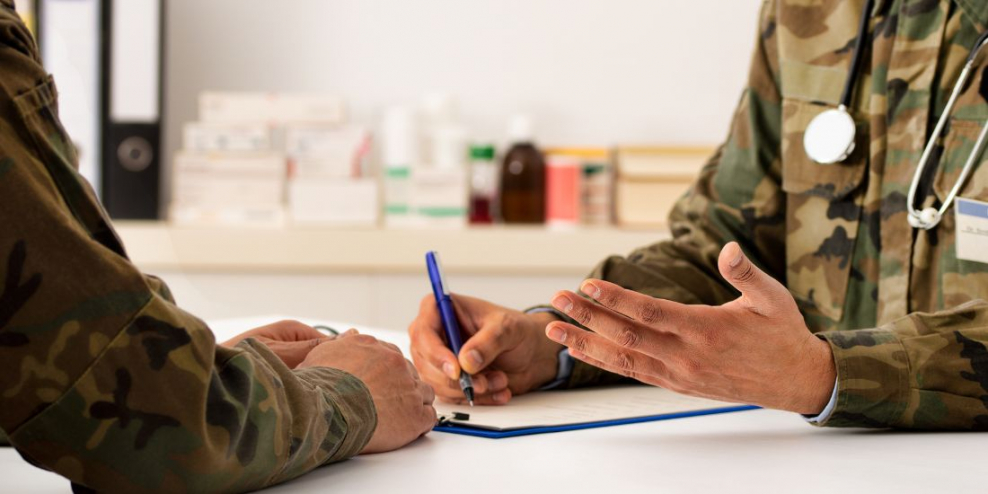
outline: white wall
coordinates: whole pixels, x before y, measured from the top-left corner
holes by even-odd
[[[444,91],[456,95],[467,121],[479,138],[500,139],[508,116],[523,110],[536,116],[541,142],[550,145],[611,145],[617,143],[716,144],[722,139],[743,85],[754,39],[759,0],[678,1],[656,0],[171,0],[169,9],[166,100],[167,148],[178,148],[182,123],[196,118],[196,96],[202,90],[293,90],[334,92],[347,99],[354,121],[373,126],[385,104],[417,101],[427,92]],[[401,328],[414,316],[419,298],[429,290],[423,277],[358,275],[241,275],[163,273],[182,305],[205,318],[281,313]],[[546,300],[556,290],[575,286],[579,275],[567,276],[532,276],[520,279],[493,276],[457,277],[455,289],[519,308]]]
[[[355,121],[373,125],[385,104],[418,100],[426,92],[443,91],[457,95],[462,110],[478,137],[501,138],[507,117],[517,110],[535,114],[542,143],[554,145],[609,145],[620,143],[715,144],[722,139],[741,90],[754,40],[759,0],[676,1],[671,0],[171,0],[168,14],[167,145],[171,150],[179,146],[181,123],[196,118],[196,95],[203,90],[295,90],[328,91],[345,97]]]
[[[323,274],[231,273],[183,273],[157,271],[158,275],[169,285],[179,305],[186,310],[207,321],[238,317],[281,315],[286,317],[348,322],[355,325],[404,330],[417,314],[421,299],[432,292],[426,275],[397,274],[337,275]],[[453,288],[458,293],[480,297],[501,305],[517,309],[548,303],[554,293],[563,289],[576,289],[582,275],[511,276],[456,275],[451,277]]]

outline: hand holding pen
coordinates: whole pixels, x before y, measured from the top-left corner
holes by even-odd
[[[426,255],[427,268],[437,306],[439,310],[443,327],[447,338],[447,342],[454,355],[458,355],[462,347],[462,336],[448,287],[437,253],[431,250]],[[459,379],[459,384],[470,406],[474,406],[474,390],[471,376],[465,371],[461,369]]]

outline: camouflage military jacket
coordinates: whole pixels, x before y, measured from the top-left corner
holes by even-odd
[[[721,304],[738,296],[718,275],[716,260],[721,246],[735,239],[760,266],[787,285],[800,306],[809,328],[832,345],[838,373],[836,408],[825,425],[988,430],[988,264],[958,260],[955,251],[955,221],[952,207],[936,229],[915,231],[907,223],[906,195],[921,153],[977,37],[988,28],[988,2],[969,0],[878,0],[852,113],[859,127],[855,152],[844,163],[823,167],[808,159],[801,140],[812,117],[837,105],[847,76],[864,0],[773,0],[765,2],[748,84],[735,115],[729,137],[670,216],[673,239],[638,250],[629,256],[608,258],[591,275],[652,295],[688,303]],[[986,64],[979,60],[977,75],[961,96],[935,156],[936,172],[925,177],[925,205],[939,205],[957,178],[988,115]],[[988,202],[988,163],[981,163],[959,195]],[[579,363],[569,385],[587,384],[605,379],[600,371]]]
[[[377,424],[370,393],[360,380],[341,371],[325,368],[291,370],[263,345],[249,339],[232,350],[215,345],[213,334],[203,322],[177,307],[161,281],[141,274],[128,258],[91,190],[77,174],[75,150],[58,121],[55,85],[42,69],[33,39],[13,11],[11,0],[0,0],[0,426],[26,460],[65,476],[74,483],[103,492],[227,492],[252,490],[293,478],[319,466],[355,455],[366,445]]]

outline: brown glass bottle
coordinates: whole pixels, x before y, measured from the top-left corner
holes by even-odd
[[[501,173],[500,206],[501,218],[505,224],[542,224],[545,219],[545,163],[542,153],[530,142],[518,142],[513,145],[504,157]]]

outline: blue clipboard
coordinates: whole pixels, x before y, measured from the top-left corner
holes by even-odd
[[[434,431],[486,438],[497,439],[539,434],[552,433],[588,429],[684,418],[760,409],[761,407],[750,405],[740,405],[728,407],[700,410],[623,419],[544,427],[537,427],[503,430],[497,430],[485,429],[458,424],[441,425],[434,427]]]

